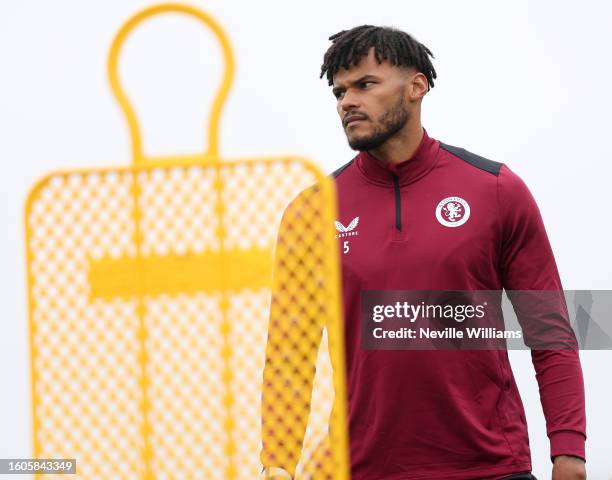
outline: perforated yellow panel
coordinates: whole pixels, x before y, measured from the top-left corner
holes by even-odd
[[[149,473],[154,478],[229,478],[234,467],[236,478],[255,478],[261,469],[262,419],[268,438],[262,459],[292,469],[299,460],[308,463],[326,437],[334,386],[327,339],[330,332],[339,332],[336,244],[333,238],[333,186],[301,159],[224,163],[218,172],[224,190],[216,204],[215,167],[193,166],[109,170],[55,174],[43,180],[32,192],[27,210],[36,455],[42,458],[76,457],[81,478],[134,478]],[[275,270],[272,261],[280,218],[289,200],[305,189],[286,211],[278,239]],[[319,468],[332,474],[343,462],[340,454]],[[261,407],[264,363],[267,357],[265,407],[263,417]],[[311,412],[309,402],[315,364],[317,370]],[[140,230],[131,220],[136,209]],[[215,210],[226,210],[221,223]],[[319,180],[318,188],[306,188]],[[299,448],[305,434],[304,452]]]
[[[77,458],[77,478],[107,478],[258,479],[263,466],[283,467],[300,478],[348,478],[345,382],[337,246],[332,232],[336,206],[333,181],[304,159],[297,157],[220,161],[216,138],[218,115],[233,73],[233,57],[221,28],[201,10],[169,3],[147,9],[131,18],[117,34],[109,61],[111,84],[129,123],[134,161],[132,166],[54,173],[41,180],[30,193],[25,211],[32,373],[34,455],[39,458]],[[136,24],[153,15],[169,12],[187,14],[209,25],[220,39],[226,56],[226,73],[211,115],[208,150],[202,155],[146,159],[142,153],[138,124],[114,72],[121,43]]]

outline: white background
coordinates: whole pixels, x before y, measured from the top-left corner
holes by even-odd
[[[335,112],[335,102],[325,80],[317,78],[329,35],[363,23],[391,25],[408,31],[434,52],[438,81],[423,102],[422,122],[432,137],[507,164],[525,180],[540,206],[566,289],[611,289],[610,222],[610,186],[612,178],[612,55],[611,8],[607,2],[510,1],[432,1],[422,2],[374,1],[246,2],[212,1],[195,3],[219,20],[232,40],[237,62],[236,79],[222,117],[220,144],[222,154],[228,157],[295,153],[310,157],[329,173],[352,158]],[[31,456],[29,362],[22,214],[26,194],[35,181],[50,170],[129,163],[127,127],[107,85],[105,59],[114,32],[129,15],[150,3],[139,1],[0,1],[0,209],[2,232],[0,239],[2,332],[0,336],[0,458]],[[220,52],[211,35],[189,19],[179,17],[149,22],[128,42],[121,69],[145,130],[145,150],[152,154],[195,152],[203,150],[203,126],[221,67]],[[586,386],[588,424],[587,463],[590,479],[612,479],[612,352],[581,352]],[[549,446],[529,352],[512,352],[511,360],[527,412],[535,476],[550,479]]]

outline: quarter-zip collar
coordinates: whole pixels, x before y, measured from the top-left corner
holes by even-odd
[[[397,176],[397,181],[400,186],[409,184],[421,178],[425,175],[435,166],[440,146],[440,142],[428,136],[424,127],[423,130],[423,135],[420,143],[413,155],[409,158],[398,163],[390,163],[378,159],[366,151],[362,151],[357,155],[356,162],[359,169],[366,179],[376,184],[393,187],[394,183],[393,175]]]

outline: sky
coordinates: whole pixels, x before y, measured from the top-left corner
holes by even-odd
[[[565,289],[612,289],[612,269],[609,242],[612,229],[609,217],[612,146],[612,58],[608,51],[612,36],[608,23],[612,8],[606,1],[518,1],[509,2],[433,0],[428,2],[364,1],[256,2],[215,0],[191,2],[216,18],[230,37],[236,60],[236,77],[221,118],[220,149],[223,158],[294,154],[307,156],[328,174],[354,156],[343,135],[330,87],[318,75],[330,34],[364,23],[394,26],[409,32],[433,51],[438,78],[422,103],[422,123],[432,137],[508,165],[526,181],[541,210]],[[0,295],[3,329],[0,339],[0,375],[4,380],[0,418],[0,458],[31,456],[29,360],[23,215],[25,197],[35,182],[49,171],[129,164],[130,144],[125,121],[110,91],[106,76],[106,57],[114,33],[125,19],[150,3],[139,1],[5,1],[0,1],[0,153],[3,169],[0,179],[0,217],[2,221]],[[153,20],[130,38],[120,62],[120,73],[142,123],[146,154],[196,153],[205,149],[205,124],[213,93],[221,76],[222,57],[212,35],[190,19],[172,17]],[[596,479],[612,479],[612,413],[609,408],[612,390],[609,380],[612,351],[581,353],[586,387],[588,432],[587,451],[589,475]],[[534,471],[537,478],[549,477],[548,441],[529,352],[511,352],[511,361],[527,413]]]

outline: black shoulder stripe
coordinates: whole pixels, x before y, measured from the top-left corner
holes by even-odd
[[[465,161],[466,162],[480,169],[488,172],[497,176],[503,163],[493,161],[468,151],[462,148],[449,145],[440,142],[440,147]]]
[[[354,158],[350,160],[350,161],[333,172],[330,174],[335,178],[336,178],[347,168],[353,163],[356,158],[355,156]]]

